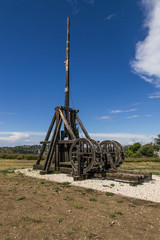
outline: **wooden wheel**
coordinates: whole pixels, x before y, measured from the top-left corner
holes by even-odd
[[[118,162],[119,166],[124,162],[125,156],[125,152],[123,147],[118,141],[114,141],[120,148],[120,155],[119,164]]]
[[[104,162],[102,160],[102,156],[101,147],[99,143],[100,142],[95,141],[97,140],[91,139],[90,140],[95,148],[96,150],[96,154],[94,167],[101,169],[102,169],[102,168],[104,164]]]
[[[117,145],[115,141],[107,140],[105,140],[100,143],[102,154],[102,160],[104,163],[104,167],[102,167],[106,170],[110,168],[116,169],[119,166],[120,156],[121,151],[119,146]]]
[[[90,171],[94,165],[95,161],[95,148],[91,142],[87,139],[83,138],[78,138],[80,139],[76,139],[72,144],[70,148],[69,155],[71,164],[74,172],[77,173],[78,171],[78,167],[80,157],[82,162],[83,173],[86,173]]]

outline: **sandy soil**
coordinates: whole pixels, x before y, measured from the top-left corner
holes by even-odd
[[[77,239],[81,240],[88,239],[126,240],[130,239],[153,240],[159,240],[160,232],[160,204],[136,199],[99,191],[88,188],[77,187],[65,182],[60,183],[52,182],[40,179],[28,177],[22,174],[6,173],[0,173],[0,235],[2,240],[22,239],[25,240],[37,239],[35,240]],[[110,192],[110,187],[107,191]]]

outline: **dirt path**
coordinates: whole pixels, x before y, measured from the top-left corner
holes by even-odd
[[[49,182],[44,180],[31,178],[25,176],[21,174],[5,173],[0,173],[0,235],[2,240],[7,240],[18,239],[29,240],[34,239],[38,240],[75,239],[89,239],[126,240],[130,239],[159,240],[160,232],[160,204],[144,201],[137,200],[107,193],[82,188],[73,186],[67,183],[61,183]]]

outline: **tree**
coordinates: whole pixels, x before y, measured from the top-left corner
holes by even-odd
[[[159,145],[160,145],[160,133],[159,135],[158,133],[157,138],[154,139],[156,144]]]
[[[138,143],[134,143],[134,144],[129,146],[129,150],[130,150],[134,153],[135,153],[141,148],[141,144],[137,142]]]
[[[142,155],[148,157],[153,157],[154,155],[154,148],[151,144],[148,144],[141,146],[140,150],[139,150]]]

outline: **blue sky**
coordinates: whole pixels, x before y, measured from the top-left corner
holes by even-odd
[[[64,68],[66,40],[66,27],[67,17],[70,17],[71,24],[70,28],[71,34],[70,45],[70,75],[71,91],[74,107],[80,109],[79,116],[92,138],[101,140],[106,139],[114,139],[119,141],[123,144],[130,144],[138,141],[142,143],[153,141],[154,137],[160,133],[160,43],[160,0],[114,0],[110,1],[104,0],[26,0],[0,0],[0,80],[1,84],[0,105],[0,146],[9,146],[29,144],[37,144],[43,139],[51,121],[55,106],[64,105],[65,66]]]

